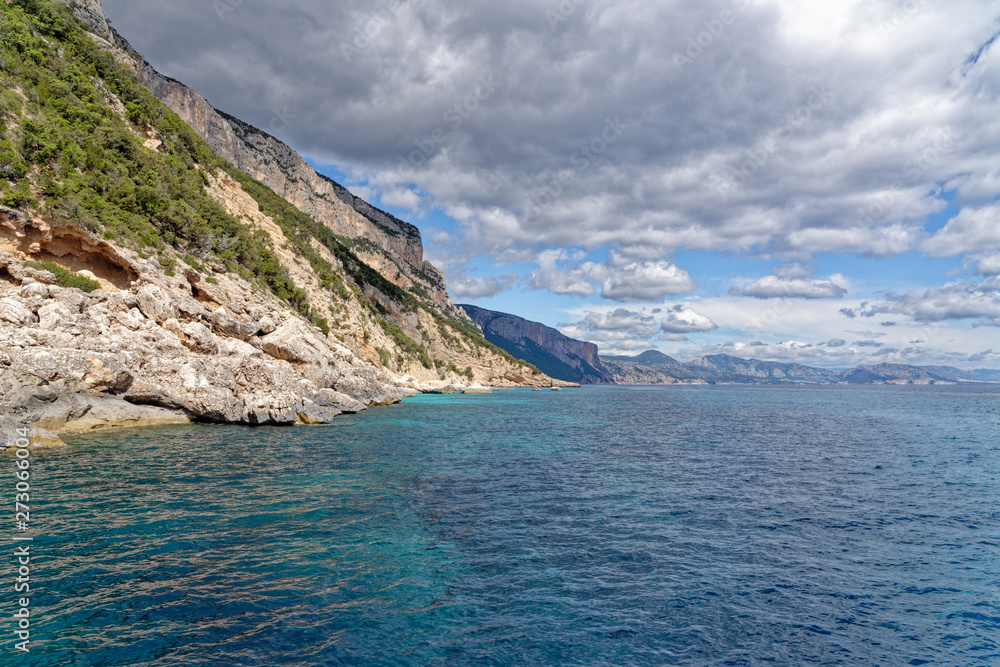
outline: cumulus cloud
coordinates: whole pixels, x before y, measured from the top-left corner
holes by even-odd
[[[387,191],[381,193],[381,202],[385,205],[401,209],[413,211],[417,211],[420,207],[422,200],[419,194],[410,189],[404,188],[399,188]],[[362,197],[361,193],[355,193]]]
[[[973,326],[1000,326],[1000,277],[991,277],[978,283],[960,281],[937,287],[919,289],[900,295],[890,294],[884,302],[865,304],[851,313],[867,317],[874,317],[881,314],[896,314],[905,315],[919,322],[940,322],[948,320],[973,320]]]
[[[649,302],[662,300],[664,296],[681,294],[694,289],[694,282],[686,271],[669,262],[663,261],[633,261],[618,253],[612,252],[606,262],[584,262],[578,265],[581,253],[574,254],[563,250],[544,250],[536,257],[537,267],[530,275],[529,284],[534,289],[543,289],[562,295],[593,296],[596,292],[595,284],[601,284],[601,297],[611,300],[625,302]]]
[[[843,339],[832,339],[826,342],[826,346],[830,348],[835,348],[842,347],[846,345],[846,341]]]
[[[977,254],[1000,250],[1000,203],[993,203],[989,205],[977,208],[964,208],[940,230],[932,237],[923,243],[922,248],[934,257],[951,256],[967,253]],[[992,257],[987,263],[990,267],[997,257]]]
[[[585,263],[579,266],[573,266],[572,261],[578,258],[563,250],[547,250],[540,253],[536,259],[538,267],[529,275],[529,283],[532,289],[543,289],[559,295],[572,295],[586,297],[594,295],[596,291],[592,283],[602,275],[600,266],[594,263]]]
[[[689,307],[681,305],[677,305],[670,309],[661,321],[662,331],[669,334],[684,334],[710,332],[715,330],[719,327],[707,317],[698,313]]]
[[[618,265],[614,263],[605,270],[611,274],[604,281],[601,292],[602,297],[616,301],[637,302],[651,302],[661,300],[665,297],[683,294],[694,289],[694,282],[686,271],[669,262],[632,262]]]
[[[977,272],[979,275],[992,276],[1000,275],[1000,254],[996,254],[982,259],[978,262],[977,268]]]
[[[810,268],[800,263],[777,266],[770,276],[763,277],[740,288],[733,286],[729,291],[729,295],[750,297],[762,299],[777,298],[802,298],[811,299],[842,298],[848,291],[831,280],[816,280],[808,278],[812,272]]]
[[[595,332],[613,332],[616,336],[625,335],[649,337],[659,332],[660,328],[656,322],[655,317],[642,313],[622,308],[618,308],[610,312],[604,313],[589,313],[584,321],[589,330]]]
[[[669,308],[657,308],[658,313],[652,314],[648,309],[634,310],[620,307],[598,311],[586,311],[578,322],[559,326],[561,332],[568,336],[601,344],[602,348],[622,351],[655,348],[657,342],[685,342],[689,339],[685,334],[709,332],[719,328],[706,317],[683,305],[677,305]]]
[[[516,274],[510,274],[505,276],[485,278],[474,276],[462,275],[452,276],[448,282],[448,290],[452,297],[459,299],[476,299],[496,296],[512,288],[517,279]]]
[[[787,279],[774,275],[764,277],[741,288],[730,288],[730,294],[737,296],[743,296],[763,299],[772,298],[794,298],[823,299],[842,298],[847,294],[847,290],[830,281],[799,279]]]

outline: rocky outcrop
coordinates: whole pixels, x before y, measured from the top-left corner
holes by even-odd
[[[549,376],[565,381],[587,383],[605,383],[611,381],[598,356],[598,347],[594,344],[569,338],[553,328],[511,314],[492,311],[471,305],[458,305],[482,330],[487,340],[516,357],[527,361]]]
[[[112,427],[202,421],[259,425],[327,422],[339,414],[359,412],[369,405],[395,402],[404,394],[392,380],[276,301],[233,274],[202,275],[195,271],[170,277],[154,263],[76,227],[33,218],[16,211],[3,210],[0,219],[0,428],[8,437],[17,426],[29,425],[56,434]],[[71,271],[83,264],[90,266],[101,288],[89,293],[56,284],[56,276],[24,264],[37,258],[52,261]],[[52,440],[40,430],[35,438]]]
[[[73,8],[75,15],[89,25],[93,33],[107,40],[112,39],[112,31],[103,13],[99,0],[58,0]]]

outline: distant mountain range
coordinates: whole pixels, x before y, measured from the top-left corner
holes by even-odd
[[[727,355],[711,355],[684,363],[653,349],[636,356],[599,356],[597,345],[569,338],[551,327],[509,314],[492,311],[469,305],[459,305],[481,327],[487,340],[510,354],[533,364],[549,376],[566,381],[590,384],[750,384],[754,385],[797,384],[827,385],[832,384],[866,385],[877,384],[908,384],[915,385],[1000,383],[1000,370],[981,369],[970,371],[944,366],[923,367],[886,363],[873,366],[864,365],[840,372],[797,364],[744,359]]]

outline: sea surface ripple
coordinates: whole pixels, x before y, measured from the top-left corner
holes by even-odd
[[[32,651],[18,665],[310,666],[323,665],[1000,665],[1000,387],[736,388],[589,387],[564,392],[503,392],[488,396],[430,396],[340,419],[331,426],[302,428],[174,427],[72,437],[64,450],[34,454],[32,473],[33,560]],[[0,599],[11,610],[13,592]]]

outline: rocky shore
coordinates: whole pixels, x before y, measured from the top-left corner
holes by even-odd
[[[104,428],[198,421],[257,425],[325,422],[340,414],[360,412],[368,406],[395,402],[407,393],[389,376],[328,337],[266,292],[221,269],[209,276],[191,269],[170,276],[155,262],[91,235],[72,224],[33,219],[11,209],[0,209],[0,429],[5,443],[15,428],[31,424],[37,442],[57,442],[56,435]],[[100,285],[95,291],[60,286],[57,275],[38,266],[49,257]]]
[[[7,207],[0,212],[0,450],[14,439],[14,429],[30,425],[35,444],[60,444],[59,435],[111,428],[201,422],[264,425],[317,424],[419,393],[489,393],[493,388],[448,373],[443,379],[394,378],[363,360],[277,300],[273,295],[216,266],[208,275],[185,266],[168,272],[157,261],[98,238],[70,223],[34,218]],[[43,266],[48,259],[75,270],[75,275],[95,282],[93,291],[59,285],[60,277]],[[500,381],[497,387],[519,387],[517,379]]]

